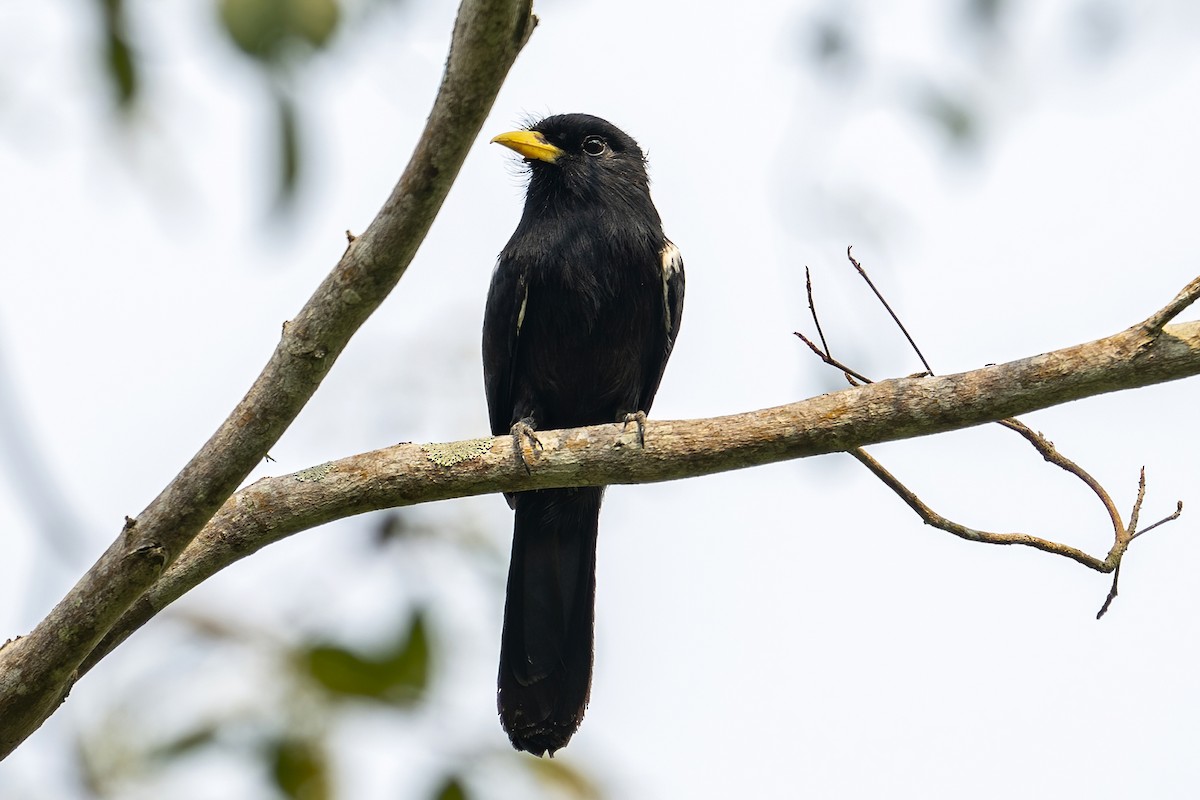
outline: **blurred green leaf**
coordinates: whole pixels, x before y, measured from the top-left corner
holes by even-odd
[[[295,800],[326,800],[330,798],[329,770],[325,753],[316,741],[302,738],[285,736],[270,743],[268,754],[272,776],[276,785],[284,795]]]
[[[252,58],[265,61],[273,60],[286,34],[286,14],[282,0],[220,0],[219,9],[220,18],[225,30],[237,47]]]
[[[379,655],[367,656],[338,645],[323,644],[314,646],[302,654],[302,662],[307,675],[333,695],[368,698],[398,704],[409,704],[419,699],[428,682],[430,653],[426,623],[422,612],[416,611],[394,645]]]
[[[465,788],[457,776],[449,776],[432,796],[434,800],[467,800],[468,796]]]
[[[126,28],[127,18],[123,0],[100,0],[103,21],[104,51],[104,62],[107,73],[115,92],[118,107],[123,110],[131,108],[138,94],[139,83],[135,57],[127,39]]]
[[[413,613],[407,635],[398,640],[388,655],[387,664],[393,672],[395,685],[413,692],[422,692],[427,686],[430,669],[430,651],[426,620],[423,612],[419,610]]]
[[[223,26],[235,45],[247,55],[261,62],[280,63],[286,56],[297,52],[293,45],[304,44],[317,49],[324,47],[337,29],[340,18],[340,9],[336,0],[219,0],[218,12]]]
[[[368,660],[348,649],[332,645],[317,645],[306,653],[308,675],[325,689],[333,694],[377,698],[383,697],[388,687],[389,678],[378,661]]]
[[[109,36],[106,45],[106,59],[110,77],[117,92],[118,103],[121,107],[126,108],[132,105],[136,97],[138,85],[136,71],[131,50],[123,38],[116,36]]]
[[[600,800],[602,794],[599,787],[585,774],[560,759],[522,758],[521,763],[528,767],[538,781],[550,789],[566,796],[583,800]]]
[[[291,0],[291,27],[296,35],[318,49],[324,47],[337,28],[340,16],[340,10],[336,0]]]

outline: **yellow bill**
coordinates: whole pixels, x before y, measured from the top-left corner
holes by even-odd
[[[522,130],[503,133],[494,137],[490,142],[500,144],[513,150],[527,159],[536,160],[552,163],[558,158],[563,155],[564,151],[548,142],[542,134],[535,131]]]

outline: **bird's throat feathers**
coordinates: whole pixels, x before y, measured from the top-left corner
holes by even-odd
[[[650,196],[648,180],[643,170],[619,169],[589,164],[551,164],[540,162],[528,162],[530,173],[524,215],[550,216],[583,213],[599,222],[608,217],[626,217],[632,220],[658,219],[659,215]]]

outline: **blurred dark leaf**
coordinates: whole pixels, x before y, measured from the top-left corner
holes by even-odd
[[[419,699],[427,685],[430,666],[429,642],[423,613],[417,610],[395,644],[385,652],[374,656],[367,656],[337,645],[316,645],[303,654],[303,665],[308,675],[332,695],[367,698],[403,705],[412,703]]]
[[[109,36],[107,42],[107,48],[106,58],[110,77],[117,92],[118,105],[124,108],[131,107],[137,95],[137,78],[132,53],[128,45],[122,38],[115,36]]]
[[[295,198],[300,170],[300,156],[299,129],[295,106],[285,92],[276,89],[275,95],[279,142],[279,179],[276,198],[276,210],[285,211]]]
[[[1122,45],[1127,32],[1128,22],[1119,3],[1114,0],[1094,0],[1076,7],[1072,22],[1071,34],[1077,49],[1082,54],[1091,58],[1100,59],[1109,57]]]
[[[978,143],[978,126],[975,114],[965,101],[933,86],[925,86],[919,95],[918,107],[948,138],[952,144],[965,149]]]
[[[136,64],[133,52],[128,42],[126,33],[127,21],[123,0],[100,0],[103,20],[104,52],[104,62],[107,73],[115,92],[117,105],[122,110],[130,109],[137,97],[139,84]]]
[[[998,29],[1008,5],[1007,0],[966,0],[965,9],[966,20],[981,33],[990,34],[995,33]]]
[[[214,742],[221,729],[220,725],[208,724],[199,727],[181,736],[159,743],[145,754],[148,760],[164,762],[179,758]]]
[[[378,522],[375,528],[375,538],[378,544],[382,544],[404,536],[409,526],[404,514],[393,510],[382,513],[378,518]]]
[[[456,776],[449,776],[432,796],[433,800],[465,800],[469,797],[464,786]]]
[[[275,784],[285,796],[294,800],[326,800],[330,799],[329,771],[325,753],[316,741],[297,737],[285,736],[269,744],[268,757],[271,767],[271,774]]]
[[[519,761],[529,768],[536,779],[551,790],[561,795],[582,800],[600,800],[602,794],[598,786],[585,774],[560,759],[523,758]]]
[[[380,515],[378,524],[375,528],[374,543],[380,546],[384,546],[413,536],[420,529],[412,524],[409,515],[395,510],[391,510]]]
[[[855,29],[844,7],[832,6],[806,16],[799,34],[799,53],[816,67],[815,73],[822,79],[843,81],[859,77],[863,65],[855,36]]]
[[[842,21],[828,18],[816,20],[810,30],[810,40],[808,48],[814,61],[822,65],[842,62],[848,57],[850,49],[850,41],[848,32]]]

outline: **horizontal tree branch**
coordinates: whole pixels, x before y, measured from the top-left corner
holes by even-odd
[[[644,448],[638,445],[636,429],[616,424],[537,433],[542,448],[523,446],[528,472],[515,460],[512,439],[506,436],[439,444],[402,444],[338,460],[292,474],[260,480],[231,497],[183,555],[130,610],[84,662],[85,671],[174,600],[221,569],[275,541],[326,522],[374,510],[497,492],[588,485],[634,484],[686,478],[827,453],[851,451],[862,446],[961,429],[1108,392],[1136,388],[1200,374],[1200,321],[1155,328],[1150,321],[1103,339],[1033,357],[953,375],[900,378],[851,388],[783,406],[713,419],[646,422]],[[1106,562],[1065,546],[1061,553],[1093,568]]]
[[[247,394],[204,446],[135,520],[131,518],[115,541],[69,593],[30,634],[0,646],[0,759],[6,756],[44,721],[64,699],[81,662],[112,626],[180,554],[285,431],[315,391],[350,338],[399,281],[428,230],[479,131],[510,68],[536,24],[528,0],[463,0],[457,17],[442,83],[422,136],[398,184],[366,231],[351,242],[342,258],[295,318],[285,325],[279,345]]]

